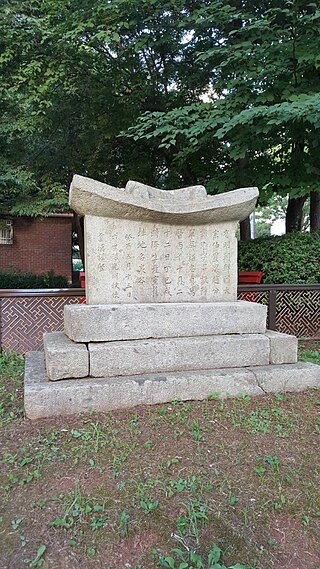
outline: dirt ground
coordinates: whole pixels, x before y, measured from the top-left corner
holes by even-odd
[[[32,422],[23,418],[21,371],[21,359],[6,357],[0,364],[1,389],[0,560],[2,569],[20,569],[27,567],[57,568],[150,569],[158,567],[180,568],[179,554],[185,561],[185,569],[198,567],[190,561],[190,551],[195,551],[206,569],[208,554],[215,543],[221,550],[221,566],[230,567],[237,563],[248,569],[320,569],[320,469],[319,452],[320,430],[320,391],[314,390],[301,394],[280,394],[268,397],[251,398],[244,394],[239,399],[223,401],[213,395],[203,402],[179,402],[104,414],[93,414]],[[173,548],[181,550],[181,554],[171,552]]]

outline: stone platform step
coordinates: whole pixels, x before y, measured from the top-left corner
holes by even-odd
[[[252,396],[268,393],[288,391],[299,391],[316,386],[320,387],[320,366],[304,363],[261,366],[249,368],[221,369],[126,377],[104,378],[97,379],[87,378],[52,382],[48,380],[45,369],[44,354],[40,352],[29,352],[26,357],[24,387],[25,410],[28,418],[33,419],[44,417],[75,414],[88,411],[105,412],[116,409],[133,407],[139,405],[163,403],[175,400],[199,400],[207,398],[211,393],[221,397],[236,396],[246,393]]]
[[[204,336],[219,334],[237,334],[264,333],[266,328],[267,307],[259,303],[240,301],[235,302],[179,303],[114,304],[98,305],[66,305],[64,309],[64,331],[69,338],[76,342],[95,342],[154,338]]]
[[[295,337],[275,332],[268,332],[264,334],[239,334],[152,339],[100,342],[85,344],[75,343],[61,332],[44,333],[44,345],[47,373],[51,380],[60,380],[65,378],[126,376],[185,371],[269,365],[268,364],[296,363],[297,359],[297,341]]]

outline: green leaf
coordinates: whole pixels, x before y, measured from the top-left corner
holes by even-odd
[[[169,556],[168,556],[166,557],[165,557],[164,561],[165,561],[167,565],[165,565],[171,569],[174,569],[175,565],[175,561],[173,557]]]
[[[42,558],[46,550],[46,545],[42,544],[38,549],[36,556],[29,564],[29,567],[36,567],[41,565],[43,561]]]
[[[215,544],[214,544],[208,556],[208,562],[209,566],[213,564],[213,563],[217,563],[220,559],[221,553],[221,549]]]

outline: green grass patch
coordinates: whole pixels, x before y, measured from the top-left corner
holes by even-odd
[[[24,367],[24,358],[14,353],[2,352],[0,354],[0,426],[5,424],[18,417],[21,417],[23,413],[22,408],[22,379]]]
[[[320,365],[320,350],[302,350],[299,355],[299,359],[302,361],[308,362]]]

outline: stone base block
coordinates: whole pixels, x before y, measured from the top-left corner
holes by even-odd
[[[270,348],[269,338],[264,334],[249,334],[237,335],[219,335],[141,340],[118,341],[103,343],[89,343],[90,377],[106,377],[175,372],[191,370],[205,370],[209,369],[243,367],[269,364]]]
[[[250,368],[255,375],[257,383],[264,393],[268,393],[301,391],[310,387],[320,386],[320,366],[303,362],[299,362],[294,364],[287,364],[264,366],[254,368]]]
[[[267,307],[257,303],[241,301],[233,302],[193,303],[125,304],[91,305],[66,305],[64,311],[64,318],[65,332],[68,337],[76,342],[96,342],[153,338],[182,337],[201,336],[221,334],[238,334],[265,333],[266,326]]]
[[[270,364],[297,363],[298,351],[298,339],[294,336],[286,334],[268,330],[266,334],[270,341]]]
[[[162,403],[177,399],[183,400],[204,399],[212,393],[218,394],[222,397],[238,396],[245,392],[252,396],[270,392],[289,391],[297,391],[320,385],[320,366],[305,363],[276,365],[241,369],[222,369],[193,372],[175,373],[121,378],[79,379],[51,383],[46,376],[43,352],[29,352],[26,357],[24,392],[26,416],[33,419],[92,411],[102,412],[139,405]]]
[[[85,377],[89,375],[89,354],[86,344],[78,344],[73,342],[62,332],[53,332],[51,333],[44,333],[43,338],[46,366],[48,376],[51,381],[59,380],[65,378],[74,378]]]

